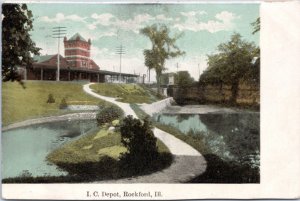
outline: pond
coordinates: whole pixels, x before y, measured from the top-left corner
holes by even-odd
[[[218,156],[225,161],[234,161],[241,164],[248,164],[252,167],[259,167],[260,161],[260,117],[259,113],[253,112],[239,112],[237,113],[218,113],[196,114],[158,114],[154,116],[155,120],[161,123],[175,127],[185,134],[190,135],[197,135],[197,139],[201,140],[212,153]]]
[[[16,177],[21,176],[55,176],[66,175],[67,173],[60,170],[54,165],[50,164],[45,160],[47,155],[52,151],[68,141],[76,139],[81,135],[83,135],[92,131],[98,126],[95,120],[85,120],[83,121],[65,121],[41,124],[24,127],[3,132],[2,135],[2,178]]]

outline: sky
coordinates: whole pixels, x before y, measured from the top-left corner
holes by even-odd
[[[229,41],[232,34],[236,32],[242,35],[243,39],[255,43],[259,46],[259,34],[252,34],[253,30],[251,23],[255,21],[259,16],[259,4],[178,4],[84,4],[32,3],[27,5],[33,13],[34,23],[34,29],[31,33],[33,39],[38,47],[42,48],[41,54],[56,54],[58,51],[58,44],[57,39],[52,38],[52,28],[58,26],[63,26],[67,28],[66,37],[70,38],[76,33],[80,33],[86,40],[90,38],[92,42],[91,53],[91,58],[99,65],[101,70],[120,71],[120,64],[119,55],[116,54],[116,48],[122,44],[125,48],[125,53],[122,58],[122,66],[121,71],[125,73],[147,74],[147,69],[144,64],[143,50],[151,48],[151,42],[147,37],[139,33],[139,30],[149,25],[156,24],[165,24],[169,27],[171,36],[183,32],[183,36],[176,41],[176,45],[183,51],[185,51],[185,55],[177,58],[168,60],[165,66],[167,68],[166,72],[177,72],[177,70],[187,70],[195,80],[198,80],[199,76],[207,66],[207,55],[216,53],[218,44]],[[60,52],[64,57],[63,46],[63,39],[60,40]],[[151,74],[151,81],[155,80],[154,70]]]

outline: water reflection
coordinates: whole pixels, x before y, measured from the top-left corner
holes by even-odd
[[[199,136],[199,138],[210,150],[214,154],[226,161],[234,161],[243,164],[249,164],[253,167],[259,167],[260,159],[259,155],[260,145],[260,131],[259,120],[260,118],[258,113],[225,113],[221,114],[211,113],[209,114],[157,114],[154,118],[158,122],[176,127],[178,129],[182,132],[189,135]]]
[[[50,152],[62,145],[62,144],[88,132],[97,127],[96,121],[61,121],[63,122],[48,123],[21,128],[8,131],[2,133],[2,178],[21,176],[54,176],[65,175],[68,173],[58,170],[55,165],[48,164],[45,158]]]

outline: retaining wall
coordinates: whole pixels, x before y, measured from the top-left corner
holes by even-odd
[[[146,104],[141,106],[141,109],[145,111],[145,112],[151,116],[155,113],[158,113],[165,108],[171,105],[174,101],[173,97],[170,97],[153,103],[151,104]]]
[[[175,87],[169,89],[169,95],[173,96],[175,101],[179,104],[196,103],[230,103],[230,99],[232,95],[231,85],[211,84],[206,85],[201,85],[193,86],[182,89]],[[255,106],[260,106],[260,87],[257,85],[249,83],[241,82],[238,87],[238,93],[236,99],[236,103],[240,105]]]

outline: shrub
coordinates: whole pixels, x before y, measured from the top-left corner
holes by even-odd
[[[55,103],[55,100],[53,94],[50,93],[48,96],[47,102],[48,104]]]
[[[99,125],[101,125],[105,123],[109,123],[119,118],[123,115],[123,111],[118,107],[114,106],[107,106],[105,107],[97,113],[96,119]]]
[[[59,106],[60,109],[66,109],[68,106],[66,99],[67,98],[63,98],[61,101],[61,102]]]
[[[120,126],[121,138],[121,143],[127,148],[127,152],[120,157],[122,163],[123,161],[124,166],[131,169],[136,172],[142,171],[143,169],[147,167],[158,158],[158,149],[156,145],[157,140],[152,131],[150,122],[148,119],[144,119],[144,123],[138,119],[135,119],[131,116],[127,116],[123,121]]]

